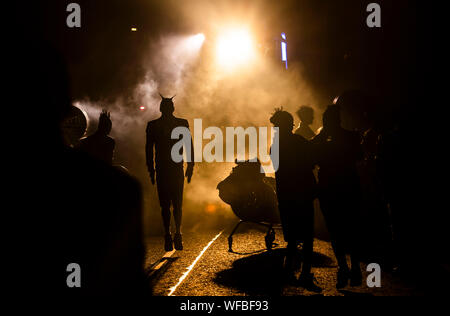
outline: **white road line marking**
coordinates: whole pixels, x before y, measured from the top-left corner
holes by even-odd
[[[224,231],[223,229],[222,231],[215,236],[203,249],[197,257],[192,263],[189,267],[187,267],[185,272],[184,273],[179,279],[178,283],[170,289],[168,296],[172,296],[172,295],[175,291],[177,288],[183,281],[192,270],[195,265],[202,256],[206,251],[214,242]]]

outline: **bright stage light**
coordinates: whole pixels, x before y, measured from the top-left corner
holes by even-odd
[[[242,65],[250,61],[255,56],[254,47],[252,38],[250,34],[247,30],[236,29],[234,30],[230,30],[221,35],[218,39],[217,44],[217,57],[219,64],[226,67],[230,67]]]

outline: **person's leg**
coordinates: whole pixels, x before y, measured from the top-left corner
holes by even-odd
[[[302,229],[304,233],[303,244],[303,257],[302,274],[309,275],[311,271],[313,251],[314,233],[314,208],[312,200],[310,203],[303,203],[301,211],[305,215],[300,219],[303,223],[302,224]]]
[[[348,265],[346,260],[346,256],[344,244],[341,234],[342,227],[340,227],[342,221],[339,218],[339,200],[331,197],[322,197],[320,204],[324,217],[330,236],[331,244],[338,264],[337,279],[336,288],[342,288],[346,286],[350,277]]]
[[[362,274],[360,266],[360,262],[359,258],[357,254],[351,254],[351,266],[350,281],[350,285],[353,286],[360,286],[362,283]]]
[[[286,254],[284,262],[284,267],[286,275],[287,281],[291,283],[296,282],[295,276],[296,264],[297,240],[290,238],[292,239],[288,239],[288,241],[286,249]]]
[[[172,194],[173,209],[176,231],[174,240],[175,248],[178,250],[183,250],[181,230],[182,222],[182,205],[183,195],[184,177],[178,177],[173,184],[173,196]]]
[[[182,215],[182,204],[179,200],[175,199],[173,202],[173,211],[175,224],[176,234],[181,234]]]
[[[172,251],[173,249],[173,242],[172,237],[170,231],[170,219],[171,215],[170,210],[170,202],[164,201],[161,204],[161,213],[163,221],[164,232],[165,234],[164,241],[164,245],[165,251]]]
[[[170,209],[170,205],[168,202],[167,204],[161,205],[161,212],[163,223],[164,231],[166,235],[169,234],[170,234],[170,224],[171,218]]]
[[[161,209],[161,213],[163,224],[164,231],[165,235],[164,240],[164,245],[165,251],[173,251],[173,243],[172,238],[170,232],[170,223],[171,219],[169,191],[167,185],[165,177],[164,177],[157,173],[157,188]]]
[[[278,205],[282,227],[284,240],[286,241],[286,252],[283,265],[286,273],[289,278],[294,279],[294,272],[295,268],[294,266],[295,256],[297,248],[297,240],[293,234],[291,224],[292,226],[291,209],[294,206],[294,202],[289,199],[287,199],[279,194],[278,197]]]
[[[346,242],[349,246],[349,250],[351,261],[351,265],[350,282],[351,286],[360,286],[362,283],[362,276],[360,264],[360,260],[362,255],[362,250],[361,241],[363,237],[361,229],[361,218],[359,204],[354,202],[351,199],[348,203],[348,218],[347,222],[348,226],[346,230]]]
[[[298,282],[298,285],[308,290],[314,292],[319,293],[323,290],[318,286],[315,283],[314,275],[311,273],[312,263],[313,250],[314,234],[314,210],[313,201],[306,201],[299,206],[299,214],[301,214],[298,220],[300,226],[299,227],[302,233],[303,247],[302,246],[303,262],[301,272]]]

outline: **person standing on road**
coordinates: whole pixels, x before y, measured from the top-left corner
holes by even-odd
[[[189,128],[188,120],[178,118],[173,115],[174,109],[173,98],[165,98],[161,96],[162,100],[160,104],[161,117],[148,123],[146,131],[146,158],[147,166],[151,181],[154,186],[155,182],[155,173],[158,194],[160,203],[165,234],[165,250],[169,251],[173,250],[173,244],[176,250],[183,250],[181,230],[182,214],[182,203],[184,183],[184,176],[190,184],[193,173],[194,161],[192,139],[191,142],[191,157],[188,157],[188,167],[184,175],[183,161],[179,162],[175,162],[172,158],[171,154],[172,148],[179,140],[171,137],[173,130],[178,127],[182,127]],[[176,230],[175,236],[173,240],[170,231],[170,227],[171,215],[170,208],[172,204]]]
[[[343,129],[341,125],[340,106],[331,104],[323,114],[323,129],[312,141],[315,147],[315,151],[318,155],[319,176],[319,201],[331,239],[331,243],[338,263],[337,281],[336,288],[344,288],[350,279],[352,286],[359,286],[362,282],[362,277],[360,265],[360,247],[359,243],[361,236],[359,230],[361,225],[360,218],[360,206],[361,200],[360,183],[357,168],[357,162],[361,160],[363,155],[360,143],[359,133]],[[351,258],[351,271],[349,270],[346,259],[347,252]]]
[[[315,182],[313,171],[315,160],[312,144],[300,135],[293,134],[294,120],[292,114],[277,108],[270,121],[278,130],[278,137],[274,137],[276,142],[271,148],[271,155],[274,160],[274,151],[278,146],[279,154],[279,167],[275,174],[278,203],[284,238],[287,243],[287,252],[285,264],[290,280],[307,289],[318,293],[322,290],[314,282],[314,276],[311,272],[314,234],[314,212],[313,201],[315,197]],[[303,264],[299,281],[295,280],[294,273],[294,264],[297,253],[297,245],[303,241]]]

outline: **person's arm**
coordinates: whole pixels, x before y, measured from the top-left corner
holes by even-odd
[[[148,171],[150,176],[151,182],[153,185],[155,182],[155,177],[154,158],[154,153],[153,153],[155,141],[154,136],[154,134],[151,127],[151,123],[148,123],[146,131],[146,162]]]
[[[190,132],[190,142],[191,148],[190,153],[190,157],[187,157],[188,159],[187,167],[186,171],[185,176],[187,178],[188,184],[189,182],[190,184],[193,173],[194,165],[195,164],[194,159],[195,155],[194,154],[194,149],[192,135]],[[187,121],[186,122],[186,126],[189,130],[189,125]]]

